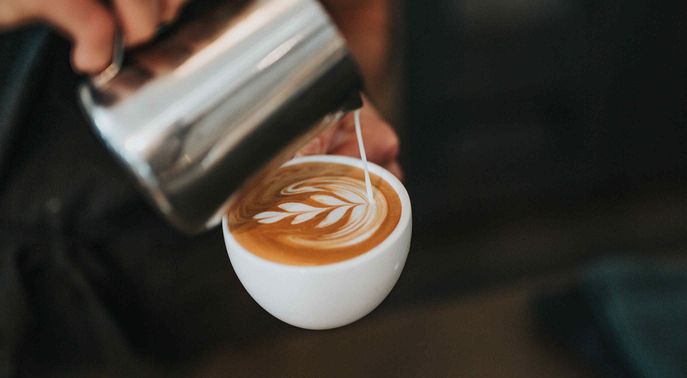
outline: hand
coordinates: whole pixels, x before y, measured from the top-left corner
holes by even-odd
[[[321,0],[345,37],[350,51],[362,71],[367,94],[381,106],[390,93],[386,90],[388,63],[391,58],[390,47],[391,23],[388,0]],[[361,114],[362,133],[368,159],[384,167],[398,177],[402,179],[403,173],[398,161],[399,139],[395,132],[381,117],[376,109],[365,99]],[[353,114],[349,114],[334,127],[326,131],[307,145],[300,153],[305,154],[328,153],[360,157],[355,132]],[[388,107],[384,115],[390,115]]]
[[[368,95],[377,104],[381,103],[389,95],[385,90],[385,85],[388,81],[386,77],[388,73],[391,56],[390,45],[391,21],[389,9],[389,0],[321,0],[338,26],[347,41],[349,50],[361,69]],[[389,116],[385,111],[384,115]]]
[[[366,99],[361,110],[360,119],[364,143],[368,160],[381,165],[400,179],[403,177],[403,171],[398,161],[399,147],[399,140],[395,131],[379,115],[373,106]],[[353,113],[349,113],[335,125],[314,139],[299,151],[299,155],[322,154],[333,154],[360,157],[355,128]]]
[[[112,9],[108,9],[101,0],[0,0],[0,28],[9,28],[36,21],[47,22],[65,34],[73,42],[72,63],[76,70],[88,73],[96,73],[108,66],[112,58],[113,41],[116,28],[120,25],[128,46],[140,44],[153,37],[159,25],[173,20],[186,0],[112,0]]]

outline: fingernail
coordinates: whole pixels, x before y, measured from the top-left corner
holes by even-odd
[[[298,152],[304,155],[314,154],[321,153],[322,145],[320,138],[316,138],[312,140]]]
[[[344,142],[346,138],[346,133],[342,128],[338,128],[335,132],[331,139],[329,150],[334,150],[341,146]]]

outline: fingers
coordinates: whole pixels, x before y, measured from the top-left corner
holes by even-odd
[[[326,153],[326,149],[323,148],[322,137],[316,137],[299,150],[296,156],[311,155],[315,155],[322,154]]]
[[[364,98],[364,105],[361,111],[361,130],[368,160],[382,166],[400,179],[403,179],[403,171],[398,161],[400,147],[399,138],[391,126],[382,119],[368,101]],[[334,127],[330,128],[311,141],[299,151],[298,155],[307,155],[328,153],[349,156],[360,157],[360,153],[357,140],[353,114],[348,114]]]
[[[372,105],[365,99],[360,118],[362,135],[368,160],[376,163],[382,165],[397,159],[400,151],[400,143],[397,135],[393,128],[380,117]],[[349,114],[341,121],[339,129],[339,135],[335,135],[335,143],[331,144],[329,151],[336,154],[355,156],[359,157],[360,155],[355,132],[355,127],[353,114]]]
[[[44,0],[0,0],[0,27],[9,27],[36,20],[46,21],[64,33],[73,43],[72,62],[75,69],[88,73],[96,73],[110,65],[114,35],[118,22],[124,34],[127,45],[135,45],[146,41],[153,37],[161,21],[171,21],[176,15],[185,0],[114,0],[112,10],[105,7],[101,0],[54,0],[49,2]]]
[[[399,151],[399,142],[398,137],[394,130],[386,123],[379,121],[375,123],[368,122],[367,125],[362,127],[363,138],[368,160],[377,164],[383,167],[400,179],[403,179],[403,171],[398,161]],[[339,131],[343,131],[343,137],[338,146],[327,151],[329,153],[348,156],[360,157],[360,154],[354,129],[346,129],[347,123],[345,127],[343,124]],[[361,118],[361,124],[365,125],[365,120]]]
[[[382,119],[372,105],[364,98],[364,105],[361,111],[360,118],[362,135],[368,160],[378,164],[383,165],[397,160],[400,149],[399,139],[394,129]],[[361,157],[355,131],[354,115],[349,113],[334,127],[329,129],[311,141],[301,150],[299,154],[313,154],[330,153],[350,156]]]
[[[383,167],[388,170],[390,172],[400,180],[404,180],[404,173],[400,164],[397,160],[393,162],[388,164]]]
[[[162,22],[170,22],[175,19],[178,15],[181,9],[187,0],[162,0],[161,5],[161,11],[160,13]]]
[[[150,39],[154,36],[160,22],[161,12],[161,5],[159,0],[114,0],[116,14],[125,37],[126,44],[130,46],[140,44]]]
[[[330,127],[314,138],[298,151],[298,156],[305,155],[325,154],[339,146],[343,131],[341,128],[341,123]]]
[[[324,4],[345,38],[350,51],[360,68],[364,78],[366,89],[373,99],[379,100],[386,84],[384,79],[390,57],[391,8],[388,0],[323,0]]]
[[[394,130],[387,124],[381,121],[376,123],[366,122],[361,116],[362,130],[362,134],[368,160],[383,165],[398,158],[400,146],[398,138]],[[360,154],[354,129],[347,130],[339,147],[329,151],[335,154],[360,157]]]
[[[0,1],[0,30],[6,28],[14,26],[20,23],[26,19],[27,15],[26,3],[18,1],[6,1]]]
[[[34,19],[44,20],[53,25],[63,32],[73,41],[72,64],[78,70],[90,73],[95,73],[105,68],[110,63],[115,29],[115,22],[110,12],[97,0],[56,0],[47,7],[43,1],[32,0],[27,2],[27,20]]]

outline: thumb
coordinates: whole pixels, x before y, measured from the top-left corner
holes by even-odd
[[[97,0],[54,0],[49,2],[40,0],[24,0],[10,1],[0,1],[0,27],[10,27],[37,20],[46,22],[55,27],[73,42],[72,57],[72,63],[77,70],[92,73],[98,72],[109,64],[111,58],[115,27],[115,21],[113,15]]]

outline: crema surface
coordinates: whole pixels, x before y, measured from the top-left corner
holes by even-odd
[[[389,236],[399,221],[401,210],[400,199],[390,184],[371,173],[375,204],[368,204],[363,169],[342,164],[330,163],[303,163],[281,168],[272,176],[247,188],[229,211],[229,229],[236,240],[247,250],[259,256],[276,262],[293,265],[322,265],[346,260],[369,251]]]

